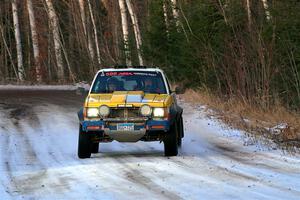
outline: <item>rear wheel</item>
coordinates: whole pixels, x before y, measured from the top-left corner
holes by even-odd
[[[177,122],[174,122],[174,123],[171,127],[164,140],[164,148],[165,156],[177,156],[178,154],[178,126]]]
[[[83,159],[84,158],[89,158],[91,157],[92,147],[92,143],[91,138],[89,134],[83,131],[81,125],[80,126],[79,131],[78,148],[78,157]]]

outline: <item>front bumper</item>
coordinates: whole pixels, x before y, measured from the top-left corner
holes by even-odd
[[[170,128],[170,124],[169,120],[158,120],[150,119],[140,118],[138,119],[128,119],[124,120],[120,119],[110,119],[91,121],[87,120],[81,122],[82,128],[82,130],[86,132],[91,131],[117,131],[117,124],[120,123],[126,123],[131,122],[129,123],[134,123],[134,131],[138,131],[142,130],[149,131],[168,131]]]
[[[109,119],[93,121],[82,121],[82,130],[87,133],[90,131],[97,132],[101,132],[103,133],[113,140],[116,140],[120,142],[136,142],[145,138],[150,141],[154,137],[157,141],[157,133],[166,133],[170,128],[170,124],[168,120],[157,120],[140,118],[135,120],[131,119],[132,120]],[[125,130],[118,130],[116,126],[120,123],[134,123],[134,130],[129,131]]]

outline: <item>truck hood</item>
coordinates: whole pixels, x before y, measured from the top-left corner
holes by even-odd
[[[146,93],[146,94],[142,91],[115,91],[115,92],[107,94],[90,94],[87,98],[85,103],[87,108],[88,107],[97,107],[103,105],[107,105],[111,107],[116,107],[119,105],[131,105],[137,107],[138,107],[144,104],[147,104],[151,106],[158,107],[165,107],[170,105],[172,101],[172,99],[170,95],[166,94],[152,94]]]

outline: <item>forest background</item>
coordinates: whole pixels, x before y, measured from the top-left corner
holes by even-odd
[[[90,82],[97,70],[114,65],[139,65],[156,66],[162,68],[174,83],[186,88],[200,88],[224,99],[239,99],[248,104],[264,109],[268,109],[279,104],[289,110],[298,112],[300,104],[300,1],[296,0],[0,0],[0,80],[2,84],[12,83],[25,84],[51,84],[59,82],[63,84],[79,82],[84,80]]]

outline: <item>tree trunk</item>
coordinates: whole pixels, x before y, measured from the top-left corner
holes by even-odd
[[[57,68],[58,68],[57,73],[59,81],[63,81],[64,79],[64,69],[63,65],[62,48],[60,39],[59,28],[59,24],[57,16],[52,3],[52,0],[45,0],[48,9],[48,13],[52,30],[53,37],[54,41],[55,54],[56,58]]]
[[[163,8],[164,18],[166,27],[166,31],[168,38],[169,36],[169,27],[168,12],[166,2],[166,0],[164,0],[163,3]]]
[[[126,64],[128,65],[132,65],[132,63],[130,57],[130,51],[128,41],[128,31],[127,16],[126,11],[125,4],[124,0],[119,0],[119,4],[121,16],[121,20],[122,26],[123,36],[124,44],[125,54]]]
[[[268,4],[267,0],[262,0],[263,5],[265,10],[266,19],[269,21],[271,18],[271,14],[270,13]]]
[[[68,58],[66,49],[64,47],[64,39],[63,34],[61,34],[61,38],[60,43],[61,41],[61,47],[63,54],[64,55],[67,66],[68,72],[69,72],[69,76],[70,80],[74,81],[73,82],[74,84],[76,80],[75,80],[76,78],[73,72],[72,71],[69,60]],[[60,26],[59,28],[59,32],[62,33],[61,29],[60,31]]]
[[[173,16],[175,20],[176,26],[178,29],[179,25],[179,15],[177,5],[177,0],[171,0],[172,4],[172,8]]]
[[[14,29],[16,44],[17,53],[18,69],[18,78],[20,81],[24,81],[25,74],[24,70],[23,61],[22,48],[21,39],[19,23],[18,14],[18,10],[16,0],[12,0],[11,2],[12,6],[13,18],[14,25]]]
[[[87,20],[86,22],[85,6],[85,0],[78,0],[79,2],[81,18],[84,31],[84,34],[87,39],[89,54],[91,58],[92,62],[94,60],[94,56],[95,56],[94,50],[91,38],[88,33],[88,30],[86,24]],[[91,71],[93,71],[92,69]]]
[[[85,0],[78,0],[79,2],[80,10],[80,14],[82,22],[84,33],[86,35],[87,35],[86,24],[85,10],[84,3]]]
[[[95,42],[97,55],[97,60],[99,65],[101,65],[101,56],[99,47],[98,36],[97,29],[94,17],[92,10],[92,6],[91,5],[90,0],[88,0],[88,5],[90,14],[93,27],[94,35]]]
[[[130,0],[126,0],[127,7],[130,14],[131,19],[134,31],[136,43],[138,56],[139,61],[139,65],[143,66],[144,64],[144,62],[141,54],[141,50],[142,42],[140,30],[138,22],[137,17],[133,9],[133,8],[132,4]]]
[[[32,2],[32,0],[27,0],[27,6],[28,10],[29,18],[31,33],[33,49],[34,59],[36,76],[36,80],[37,82],[41,82],[42,80],[41,72],[40,57],[40,52],[38,38],[36,27],[36,23],[34,13]]]
[[[2,25],[0,25],[1,36],[2,36],[5,49],[6,50],[10,60],[13,70],[15,74],[16,78],[18,78],[18,75],[17,70],[14,64],[13,60],[12,55],[5,39],[4,33]]]
[[[246,0],[246,5],[248,20],[248,24],[249,32],[251,30],[252,18],[251,14],[252,16],[251,11],[250,0]]]
[[[124,40],[119,36],[121,35],[120,32],[122,31],[120,27],[119,26],[121,18],[122,17],[119,17],[120,10],[119,9],[119,5],[115,3],[113,3],[112,8],[112,13],[109,14],[110,20],[109,20],[112,25],[111,29],[112,33],[112,40],[113,48],[112,48],[114,55],[111,56],[111,59],[115,64],[119,62],[121,56],[120,41]],[[109,52],[110,48],[107,48],[107,51]],[[107,44],[106,47],[108,47]],[[110,53],[107,54],[110,55]],[[113,58],[114,56],[115,58],[115,59]]]
[[[222,0],[218,0],[219,5],[222,11],[222,12],[224,19],[225,23],[228,24],[228,22],[225,11],[224,7],[221,1]]]

